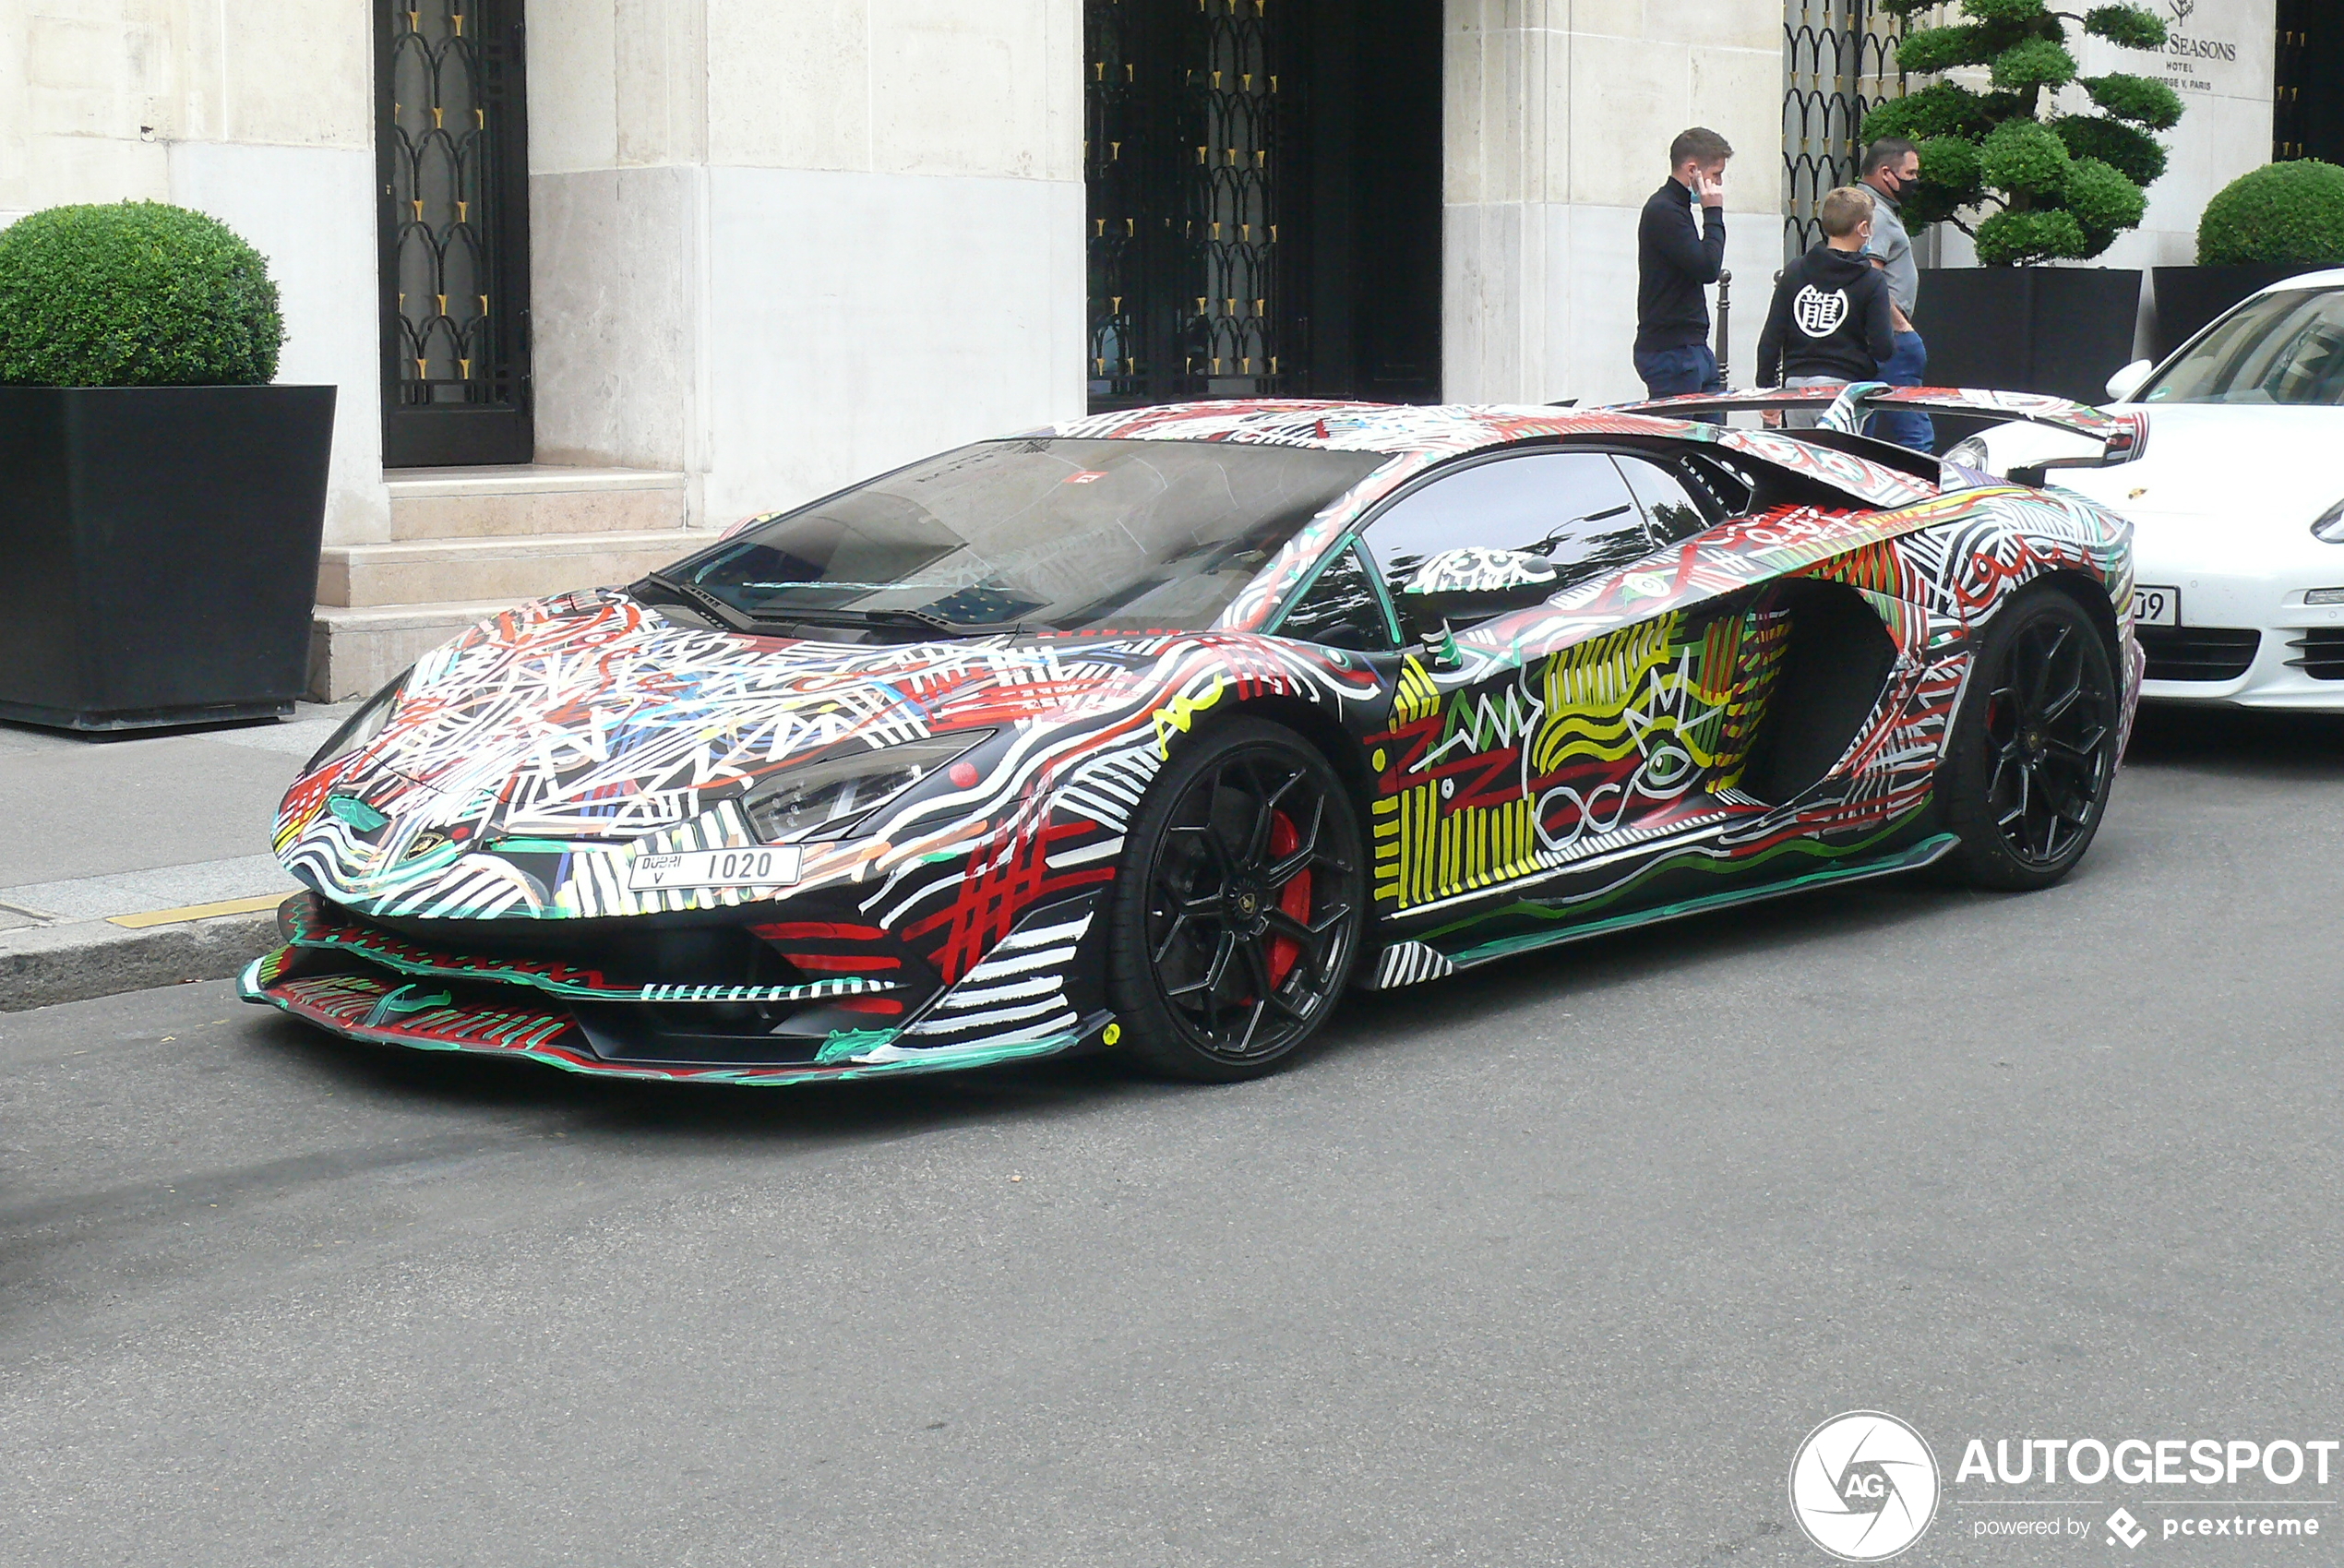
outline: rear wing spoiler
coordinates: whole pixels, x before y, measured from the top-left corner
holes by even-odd
[[[1823,408],[1822,428],[1857,435],[1870,413],[1894,410],[1969,415],[2038,424],[2097,441],[2102,449],[2099,458],[2048,459],[2034,468],[2109,466],[2139,458],[2146,445],[2147,423],[2137,411],[2114,413],[2052,396],[1984,389],[1893,387],[1878,381],[1802,388],[1689,394],[1616,405],[1622,412],[1692,418],[1706,413]],[[2022,483],[2040,483],[2039,477],[2022,479],[2015,470],[2013,477]]]

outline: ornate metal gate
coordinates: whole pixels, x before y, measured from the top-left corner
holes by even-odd
[[[526,463],[533,455],[527,362],[528,272],[526,143],[520,0],[377,0],[377,100],[386,466]]]
[[[1835,186],[1854,182],[1860,155],[1859,134],[1863,116],[1881,101],[1902,94],[1902,79],[1892,60],[1897,24],[1872,0],[1786,0],[1783,136],[1786,261],[1802,253],[1822,238],[1815,216],[1823,196]]]
[[[1308,41],[1301,0],[1085,0],[1090,402],[1096,410],[1193,397],[1274,396],[1301,383],[1310,345],[1301,287],[1306,221],[1298,209],[1307,191],[1301,67]]]
[[[2309,158],[2344,162],[2344,14],[2333,0],[2278,0],[2277,18],[2273,160],[2283,161]]]

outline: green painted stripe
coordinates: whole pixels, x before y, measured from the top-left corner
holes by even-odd
[[[1461,968],[1523,952],[1776,897],[1824,885],[1852,881],[1919,868],[1940,858],[1960,843],[1957,834],[1941,833],[1888,858],[1830,866],[1798,878],[1752,888],[1732,889],[1642,911],[1632,912],[1553,931],[1530,933],[1497,940],[1447,955]]]
[[[855,1056],[865,1054],[894,1040],[901,1032],[898,1028],[832,1030],[814,1058],[817,1065],[830,1066],[847,1061]]]
[[[1584,914],[1617,903],[1664,873],[1681,870],[1719,876],[1747,872],[1789,855],[1841,862],[1860,856],[1907,829],[1928,807],[1926,800],[1895,819],[1873,834],[1845,846],[1834,847],[1807,837],[1786,839],[1752,856],[1718,856],[1690,848],[1648,863],[1616,885],[1579,898],[1549,904],[1522,902],[1477,913],[1420,932],[1417,940],[1431,944],[1501,917],[1519,916],[1552,920],[1574,920]]]
[[[339,819],[362,832],[373,832],[386,825],[389,819],[377,808],[357,797],[329,793],[325,803],[327,810]]]

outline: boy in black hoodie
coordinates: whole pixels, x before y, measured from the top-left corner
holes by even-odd
[[[1894,348],[1890,293],[1884,278],[1860,253],[1871,233],[1872,198],[1861,186],[1834,188],[1824,198],[1818,216],[1826,239],[1782,272],[1758,344],[1758,375],[1761,385],[1796,386],[1872,379]],[[1811,426],[1814,414],[1794,414],[1793,425]]]

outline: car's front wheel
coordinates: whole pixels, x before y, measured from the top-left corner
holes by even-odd
[[[1127,1047],[1142,1065],[1167,1075],[1201,1081],[1229,1081],[1261,1074],[1293,1054],[1321,1025],[1343,992],[1357,957],[1368,913],[1358,820],[1342,782],[1321,752],[1286,728],[1242,718],[1197,737],[1165,767],[1131,823],[1117,880],[1110,935],[1110,982]]]
[[[2102,819],[2116,767],[2120,713],[2116,682],[2105,641],[2087,612],[2063,592],[2044,586],[2024,591],[1993,617],[1983,637],[1940,779],[1947,825],[1962,838],[1949,868],[1970,885],[2020,891],[2047,887],[2067,874],[2084,856]]]

